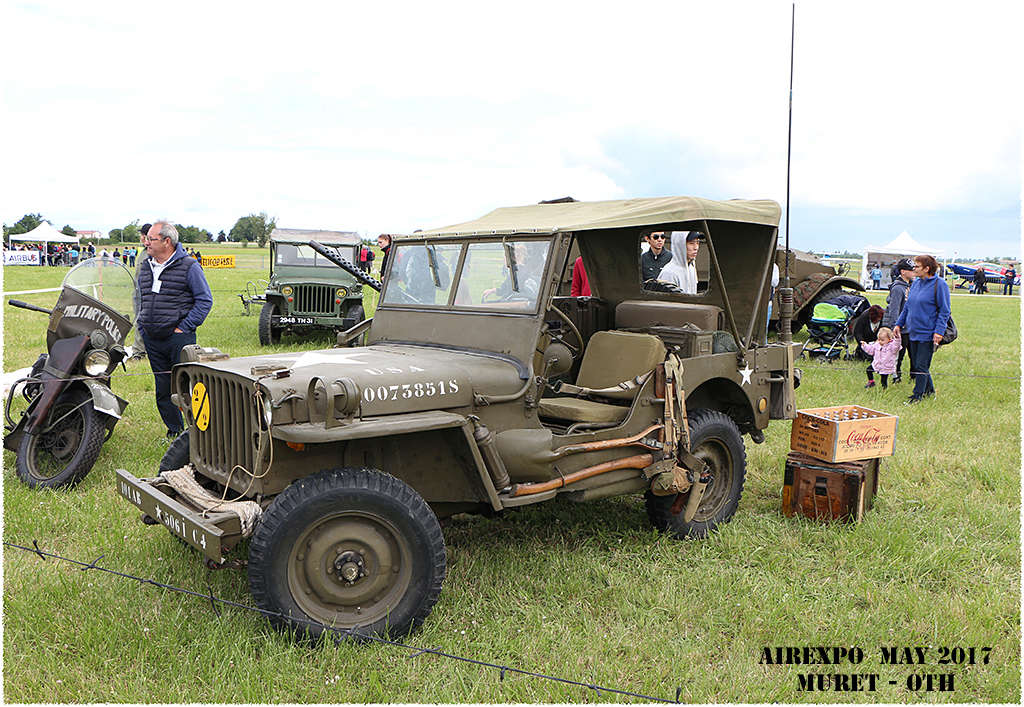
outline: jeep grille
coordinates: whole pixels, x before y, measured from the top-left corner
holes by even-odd
[[[295,285],[293,295],[294,299],[292,309],[295,314],[332,314],[336,311],[335,294],[337,287],[321,285]]]
[[[212,478],[224,478],[237,465],[251,473],[259,473],[265,461],[256,469],[258,448],[261,434],[267,434],[257,403],[253,396],[253,384],[251,380],[203,367],[189,367],[179,382],[187,382],[187,388],[178,387],[184,399],[189,400],[196,384],[202,383],[206,388],[210,406],[207,430],[200,430],[194,425],[190,442],[190,456],[197,470]],[[239,471],[232,475],[232,481],[249,481],[246,473]],[[264,448],[269,447],[268,440],[264,440]]]

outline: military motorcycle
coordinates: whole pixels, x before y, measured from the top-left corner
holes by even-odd
[[[130,355],[124,342],[132,327],[130,315],[133,311],[134,279],[128,269],[115,259],[102,257],[86,260],[72,268],[63,280],[61,291],[53,310],[16,300],[9,300],[9,305],[50,315],[46,336],[47,353],[41,354],[32,367],[30,375],[11,386],[4,407],[5,424],[4,447],[16,453],[16,470],[20,479],[32,488],[73,487],[88,474],[127,405],[127,401],[114,394],[110,386],[110,373]],[[18,420],[12,419],[12,404],[20,394],[27,403]]]

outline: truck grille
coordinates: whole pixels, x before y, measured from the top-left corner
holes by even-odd
[[[236,465],[251,473],[259,473],[266,462],[256,459],[261,434],[267,434],[257,403],[253,396],[253,384],[251,380],[203,367],[188,367],[178,379],[178,388],[188,407],[195,386],[200,383],[205,386],[209,403],[209,424],[205,430],[200,430],[194,420],[190,440],[190,455],[196,468],[213,478],[224,478]],[[232,476],[232,481],[241,480],[246,484],[249,478],[245,472],[237,471]],[[264,447],[269,447],[268,441],[264,441]]]
[[[292,309],[295,314],[332,314],[336,311],[335,296],[336,287],[323,285],[295,285],[293,295],[294,299]]]

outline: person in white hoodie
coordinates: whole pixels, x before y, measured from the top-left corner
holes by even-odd
[[[694,231],[686,232],[676,231],[671,233],[671,242],[672,260],[663,268],[657,279],[674,285],[684,294],[697,294],[697,282],[696,259],[700,243],[700,232]]]

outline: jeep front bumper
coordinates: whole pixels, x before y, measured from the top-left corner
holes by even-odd
[[[139,479],[119,468],[116,472],[118,493],[142,511],[148,523],[164,525],[169,532],[197,550],[213,563],[222,564],[224,552],[232,547],[241,537],[241,529],[238,515],[228,512],[203,512],[170,495],[174,493],[173,489],[161,479]]]

